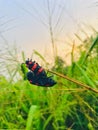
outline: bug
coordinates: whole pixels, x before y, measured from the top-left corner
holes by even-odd
[[[31,84],[34,84],[38,86],[49,87],[51,87],[55,85],[56,83],[57,82],[53,80],[52,77],[48,77],[44,69],[42,68],[44,67],[42,67],[36,62],[28,59],[28,60],[25,61],[26,67],[31,71],[27,72],[26,77],[27,75],[27,78]]]

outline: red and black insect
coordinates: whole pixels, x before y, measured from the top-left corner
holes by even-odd
[[[51,78],[53,77],[48,77],[45,71],[39,64],[34,61],[28,59],[28,61],[27,59],[25,63],[29,70],[30,70],[27,74],[27,78],[31,84],[35,84],[36,85],[45,87],[47,87],[45,86],[50,87],[56,84],[56,82]]]

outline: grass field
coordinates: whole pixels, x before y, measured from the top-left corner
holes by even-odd
[[[69,66],[65,66],[64,61],[65,63],[64,59],[62,59],[58,56],[55,57],[54,65],[51,68],[51,70],[67,76],[85,84],[96,90],[96,92],[74,83],[56,75],[54,75],[54,79],[58,82],[57,83],[54,87],[50,88],[40,87],[34,85],[30,85],[28,81],[23,79],[23,76],[21,71],[20,64],[16,58],[10,54],[6,58],[1,65],[1,71],[6,68],[6,75],[8,75],[8,79],[6,76],[1,75],[0,78],[0,129],[19,130],[98,130],[98,92],[97,94],[98,88],[98,38],[96,35],[96,37],[90,40],[89,39],[89,44],[85,44],[81,45],[86,49],[80,51],[80,55],[79,53],[80,58],[76,61],[74,61],[74,50],[71,54],[72,58],[71,60],[72,64]],[[45,60],[40,55],[39,55],[42,60]],[[48,75],[52,75],[49,72]],[[7,65],[4,66],[3,63]],[[44,62],[45,63],[48,61]]]

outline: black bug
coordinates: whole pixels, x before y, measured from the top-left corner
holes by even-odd
[[[53,77],[48,77],[45,71],[39,64],[34,61],[28,59],[28,61],[27,59],[25,63],[26,65],[30,71],[27,73],[27,78],[31,84],[34,84],[40,86],[46,87],[50,87],[56,84],[56,82],[51,78]]]

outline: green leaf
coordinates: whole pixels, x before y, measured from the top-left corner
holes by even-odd
[[[91,123],[89,121],[88,125],[88,129],[90,130],[94,130],[94,129]]]
[[[22,69],[24,79],[28,78],[26,76],[26,75],[28,71],[28,67],[27,69],[26,64],[22,63],[21,66],[21,71]]]
[[[36,105],[32,105],[30,108],[28,115],[26,126],[26,130],[31,130],[32,122],[35,116],[34,116],[37,109],[37,106]]]

